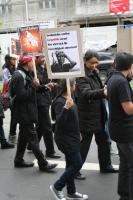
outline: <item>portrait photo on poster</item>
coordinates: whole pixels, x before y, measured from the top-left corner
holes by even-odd
[[[46,57],[47,66],[49,78],[62,78],[77,77],[84,76],[84,70],[82,54],[82,50],[80,34],[80,30],[77,26],[75,27],[68,27],[45,30],[42,35],[44,47],[44,53]]]
[[[21,43],[21,47],[23,54],[23,56],[29,57],[34,56],[41,55],[42,53],[42,42],[40,30],[38,25],[36,25],[32,26],[22,27],[18,28],[20,43]]]
[[[51,69],[52,73],[58,73],[65,72],[76,71],[80,71],[80,68],[77,68],[75,67],[77,63],[75,62],[77,61],[71,61],[73,60],[62,51],[56,51],[53,53],[52,51],[52,55],[51,55],[53,59],[51,65]]]

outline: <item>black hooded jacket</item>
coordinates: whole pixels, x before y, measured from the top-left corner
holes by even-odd
[[[22,71],[26,74],[25,79],[24,81],[24,77],[17,71],[13,74],[10,85],[11,92],[11,96],[14,97],[15,97],[14,100],[12,108],[13,110],[14,117],[17,122],[21,124],[27,124],[36,123],[38,119],[37,112],[36,93],[36,89],[33,82],[32,77],[31,77],[29,72],[25,71],[22,67],[18,69]]]
[[[91,71],[87,69],[85,71],[85,77],[79,78],[77,80],[76,88],[77,102],[79,114],[79,118],[80,128],[82,132],[96,132],[104,128],[105,113],[105,109],[103,101],[104,97],[104,91],[102,83],[96,71]]]
[[[48,76],[46,68],[45,68],[40,65],[38,65],[37,68],[37,76],[39,80],[40,84],[40,85],[37,90],[37,102],[38,106],[47,106],[51,105],[52,98],[51,97],[51,92],[49,88],[48,90],[45,86],[45,84],[47,84],[51,81],[48,78]]]
[[[66,100],[63,96],[59,96],[53,101],[52,106],[52,119],[56,121],[55,134],[55,140],[58,147],[62,152],[67,153],[73,153],[79,151],[80,151],[80,132],[79,125],[78,114],[76,105],[75,105],[69,109],[65,109],[64,107]]]

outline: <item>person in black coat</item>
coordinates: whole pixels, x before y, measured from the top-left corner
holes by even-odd
[[[20,60],[19,66],[19,70],[18,70],[13,74],[10,85],[11,95],[14,100],[12,104],[12,109],[14,116],[16,120],[20,125],[19,137],[18,138],[17,150],[14,162],[15,167],[31,167],[35,164],[26,162],[23,159],[27,143],[29,143],[32,150],[34,154],[38,161],[39,168],[41,171],[45,171],[50,170],[56,167],[56,164],[49,164],[45,158],[39,147],[39,144],[37,135],[35,127],[37,122],[38,122],[37,109],[36,89],[39,85],[39,82],[37,78],[33,80],[30,74],[33,69],[33,67],[32,58],[25,58],[21,57]]]
[[[65,155],[66,167],[65,171],[57,181],[52,185],[50,187],[56,199],[60,199],[64,200],[66,199],[63,194],[63,189],[66,185],[67,187],[67,198],[70,199],[81,199],[83,200],[88,199],[88,196],[76,192],[75,184],[74,182],[74,178],[76,174],[80,169],[82,166],[82,161],[80,153],[80,133],[78,115],[76,104],[75,104],[73,99],[69,97],[68,97],[66,85],[66,80],[62,80],[59,85],[58,95],[55,99],[52,104],[52,119],[56,121],[55,132],[55,139],[58,149]],[[75,89],[75,81],[71,79],[70,84],[72,93]]]
[[[41,139],[43,135],[44,142],[46,147],[46,156],[52,158],[60,158],[60,156],[59,155],[55,153],[53,137],[52,126],[50,117],[49,112],[50,107],[52,102],[52,97],[51,90],[57,85],[49,79],[48,78],[47,70],[46,67],[45,58],[43,55],[41,56],[36,57],[36,64],[37,72],[37,76],[39,80],[40,84],[37,88],[37,100],[38,114],[38,118],[37,131],[39,142]]]
[[[77,79],[76,92],[77,98],[77,102],[79,114],[79,120],[80,128],[82,136],[81,149],[81,154],[83,162],[84,163],[86,159],[90,146],[92,140],[93,134],[95,135],[95,139],[98,147],[98,156],[100,168],[100,172],[107,173],[113,173],[118,171],[114,169],[111,164],[110,153],[110,145],[108,142],[107,134],[105,132],[105,118],[106,116],[105,109],[103,101],[106,95],[106,90],[104,89],[96,68],[98,64],[99,57],[97,53],[97,52],[89,50],[85,53],[84,59],[85,69],[85,77],[79,78]],[[83,179],[86,177],[84,177],[79,173],[76,178],[79,179]]]
[[[3,118],[5,117],[3,108],[2,99],[1,92],[0,94],[0,137],[1,149],[9,149],[14,148],[14,144],[12,144],[6,140],[3,126]]]

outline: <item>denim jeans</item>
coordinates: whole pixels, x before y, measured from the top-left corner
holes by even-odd
[[[117,143],[118,148],[119,152],[120,160],[119,174],[118,183],[118,193],[120,196],[120,200],[133,200],[133,142],[125,144],[123,144]]]
[[[54,185],[56,190],[57,190],[61,191],[65,186],[65,185],[67,186],[67,190],[68,194],[74,194],[76,191],[74,180],[74,178],[78,171],[81,169],[82,165],[82,161],[81,157],[80,152],[77,152],[73,153],[65,153],[66,167],[65,171],[59,179],[59,180],[56,181]]]

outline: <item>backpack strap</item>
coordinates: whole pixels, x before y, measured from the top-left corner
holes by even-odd
[[[17,70],[22,76],[24,80],[24,85],[26,85],[26,74],[21,70]]]

